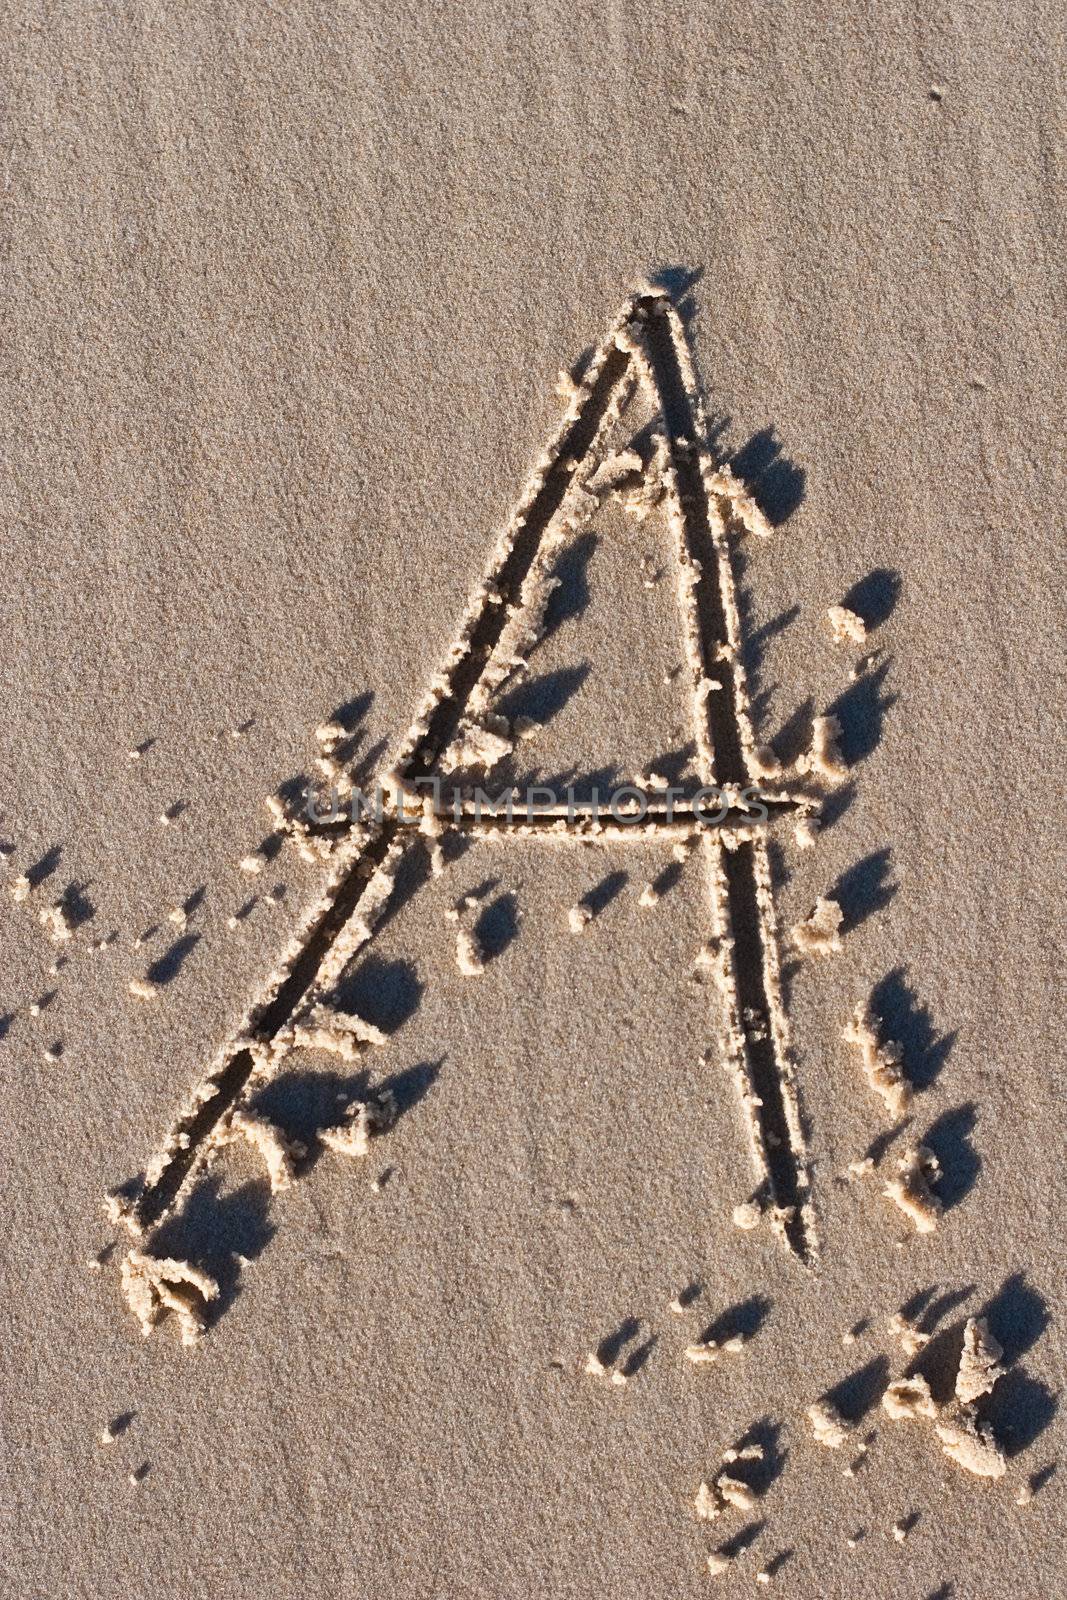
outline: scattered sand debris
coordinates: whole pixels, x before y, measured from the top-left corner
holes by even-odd
[[[631,449],[625,449],[608,455],[586,479],[585,484],[589,491],[599,496],[606,494],[615,489],[627,478],[643,472],[644,464],[639,454]]]
[[[322,1143],[332,1150],[355,1159],[364,1158],[369,1152],[371,1137],[389,1130],[397,1118],[397,1107],[395,1097],[389,1090],[382,1090],[368,1100],[354,1102],[339,1125],[323,1130],[320,1136]]]
[[[31,882],[24,873],[15,878],[11,886],[12,899],[17,903],[22,903],[28,898],[32,890]]]
[[[748,1460],[761,1463],[765,1458],[765,1452],[763,1446],[757,1443],[752,1443],[747,1445],[728,1448],[723,1454],[723,1461],[729,1463]]]
[[[276,1193],[290,1187],[295,1179],[294,1161],[306,1154],[306,1147],[298,1141],[290,1141],[277,1126],[265,1118],[250,1112],[237,1111],[231,1116],[225,1136],[225,1143],[244,1139],[261,1155],[268,1170],[271,1192]]]
[[[267,856],[260,850],[256,850],[242,858],[239,864],[241,871],[248,875],[259,875],[267,865]]]
[[[989,1429],[980,1426],[969,1408],[962,1407],[946,1412],[933,1426],[945,1454],[966,1470],[978,1476],[997,1479],[1005,1475],[1007,1467],[1004,1455]]]
[[[715,1520],[721,1515],[723,1508],[723,1503],[721,1495],[705,1481],[701,1481],[694,1499],[694,1510],[698,1520],[706,1521]]]
[[[721,1552],[712,1552],[707,1557],[707,1568],[710,1575],[715,1576],[723,1574],[730,1567],[730,1558]]]
[[[115,1442],[122,1430],[118,1428],[112,1423],[108,1423],[101,1431],[99,1438],[99,1442],[101,1446],[106,1447]]]
[[[879,1044],[869,1002],[861,1002],[856,1008],[852,1019],[847,1023],[842,1035],[843,1041],[856,1047],[861,1053],[862,1064],[867,1083],[873,1091],[880,1095],[892,1118],[901,1118],[912,1100],[912,1087],[905,1075],[902,1065],[902,1048],[893,1041]]]
[[[187,926],[188,918],[184,907],[178,906],[170,910],[167,914],[168,920],[180,930],[184,930]]]
[[[568,924],[572,934],[580,935],[593,918],[592,908],[586,902],[579,902],[568,909]]]
[[[1031,1482],[1027,1481],[1020,1486],[1015,1495],[1015,1505],[1022,1507],[1026,1507],[1031,1503],[1034,1497],[1034,1490]]]
[[[705,1480],[700,1483],[694,1499],[694,1510],[698,1519],[704,1521],[716,1520],[730,1506],[748,1513],[753,1510],[757,1502],[756,1492],[749,1483],[725,1470],[720,1470],[710,1486]],[[730,1463],[740,1460],[759,1461],[763,1459],[763,1451],[758,1445],[727,1450],[723,1459]]]
[[[521,715],[515,718],[512,724],[512,735],[521,742],[530,741],[540,730],[542,724],[531,716]]]
[[[807,1408],[807,1414],[816,1442],[830,1449],[838,1449],[846,1442],[853,1430],[829,1399],[824,1397]]]
[[[813,911],[805,921],[793,927],[792,934],[795,946],[802,955],[823,958],[839,952],[842,947],[840,931],[843,920],[843,913],[839,904],[835,900],[818,897]]]
[[[487,715],[482,722],[465,720],[455,740],[441,760],[442,771],[450,773],[460,768],[476,767],[488,772],[514,750],[514,740],[507,722],[503,717]]]
[[[456,962],[460,973],[466,976],[481,975],[485,969],[484,954],[480,944],[473,932],[461,928],[457,934]]]
[[[891,1180],[885,1187],[884,1192],[911,1220],[917,1232],[926,1233],[934,1231],[942,1212],[942,1203],[929,1185],[941,1176],[940,1166],[934,1153],[922,1144],[909,1147],[898,1160],[898,1177]]]
[[[848,770],[839,747],[841,728],[838,718],[831,714],[813,718],[811,745],[809,751],[798,763],[799,769],[810,773],[831,784],[841,783],[847,776]]]
[[[62,1058],[62,1047],[57,1043],[45,1048],[42,1053],[44,1060],[50,1064],[55,1064]]]
[[[132,1211],[132,1203],[126,1195],[114,1189],[105,1195],[102,1202],[102,1209],[113,1226],[128,1224]]]
[[[138,999],[149,1000],[157,998],[159,991],[159,986],[154,982],[146,978],[134,978],[129,981],[129,992]]]
[[[906,1539],[912,1525],[911,1519],[907,1518],[903,1518],[897,1520],[891,1527],[892,1536],[896,1542],[903,1543]]]
[[[581,392],[580,386],[566,369],[561,368],[558,373],[555,388],[555,393],[567,402],[568,406],[572,406]]]
[[[893,1421],[933,1419],[938,1416],[938,1409],[932,1397],[927,1380],[919,1374],[895,1380],[889,1384],[882,1396],[882,1407]]]
[[[874,1172],[874,1159],[870,1155],[865,1157],[853,1160],[848,1163],[847,1170],[851,1181]]]
[[[655,887],[654,883],[650,882],[645,884],[639,896],[639,905],[643,908],[651,908],[658,904],[660,897],[659,891]]]
[[[765,779],[780,778],[783,774],[783,764],[770,746],[765,744],[754,746],[750,756],[750,764],[756,776]]]
[[[613,1386],[622,1387],[628,1383],[628,1373],[616,1366],[607,1364],[598,1353],[594,1352],[587,1356],[584,1367],[584,1371],[587,1375],[599,1378],[606,1378]]]
[[[888,1321],[888,1326],[891,1333],[898,1338],[905,1353],[911,1359],[930,1342],[930,1335],[922,1332],[900,1311],[891,1315]]]
[[[756,1493],[748,1483],[724,1472],[719,1474],[715,1481],[715,1487],[724,1502],[747,1513],[755,1508],[757,1501]]]
[[[725,465],[716,469],[707,479],[707,491],[726,500],[729,513],[740,522],[747,532],[759,538],[771,538],[773,530],[767,517],[729,466]]]
[[[71,939],[72,929],[68,910],[63,901],[58,901],[40,913],[40,921],[50,939],[56,943],[62,943]]]
[[[831,628],[834,642],[838,644],[865,644],[867,636],[866,622],[854,611],[843,605],[833,605],[828,608],[826,615]]]
[[[801,817],[796,824],[794,830],[794,841],[799,849],[806,850],[814,848],[817,842],[819,823],[814,817]]]
[[[759,1226],[762,1216],[762,1209],[756,1201],[751,1200],[738,1205],[733,1208],[732,1217],[733,1224],[738,1228],[745,1231],[751,1231]]]
[[[430,841],[430,863],[432,876],[439,877],[443,875],[446,865],[443,842],[446,831],[445,822],[434,811],[432,797],[425,797],[423,804],[422,814],[419,824],[419,833]]]
[[[346,731],[342,724],[334,720],[328,720],[317,727],[315,731],[315,738],[326,754],[333,752],[346,736]]]
[[[755,1580],[757,1584],[764,1585],[768,1585],[772,1582],[773,1574],[769,1568],[761,1568],[755,1575]]]
[[[130,1251],[122,1263],[121,1274],[123,1291],[129,1306],[138,1320],[143,1336],[147,1337],[165,1312],[173,1311],[178,1319],[183,1345],[194,1345],[203,1334],[205,1325],[201,1306],[218,1298],[218,1284],[207,1274],[185,1262],[171,1258],[159,1258],[135,1249]]]
[[[962,1351],[955,1386],[955,1395],[960,1404],[968,1407],[991,1390],[1004,1371],[1001,1361],[1004,1350],[989,1330],[986,1318],[971,1318],[965,1324]]]
[[[360,1058],[363,1045],[384,1045],[389,1037],[373,1024],[354,1013],[333,1010],[324,1005],[316,1005],[293,1027],[277,1035],[275,1044],[282,1049],[297,1048],[332,1053],[340,1056],[345,1062],[354,1062]]]
[[[736,1334],[723,1341],[707,1340],[695,1343],[686,1347],[683,1352],[684,1359],[695,1365],[715,1365],[722,1355],[739,1353],[745,1344],[744,1335]]]

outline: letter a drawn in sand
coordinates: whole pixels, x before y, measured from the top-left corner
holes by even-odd
[[[751,725],[730,541],[731,534],[767,535],[770,527],[734,475],[713,457],[705,413],[681,319],[667,292],[644,286],[628,299],[569,394],[567,411],[512,513],[441,671],[434,676],[416,717],[391,757],[382,813],[324,827],[319,839],[328,840],[325,891],[305,917],[234,1037],[204,1076],[121,1213],[150,1262],[152,1232],[182,1207],[215,1152],[236,1136],[263,1135],[249,1099],[295,1047],[337,1049],[353,1060],[374,1040],[375,1029],[337,1011],[335,990],[345,968],[374,935],[405,850],[430,850],[438,871],[449,834],[514,832],[529,840],[638,839],[673,847],[688,838],[704,853],[709,900],[708,959],[717,981],[721,1025],[717,1048],[736,1086],[756,1174],[759,1203],[787,1247],[804,1260],[816,1253],[808,1158],[779,973],[779,941],[768,850],[768,832],[812,810],[812,797],[802,790],[768,786]],[[613,470],[631,474],[634,499],[664,506],[673,549],[697,783],[665,812],[661,793],[650,792],[639,812],[577,817],[556,807],[522,814],[481,814],[457,773],[473,765],[487,772],[512,745],[511,728],[491,710],[492,696],[536,641],[547,595],[545,561],[570,538]],[[639,390],[655,414],[640,456],[631,451],[605,458],[608,434]],[[719,790],[725,801],[714,821],[700,810],[700,791]],[[274,1150],[277,1173],[285,1177],[285,1152]],[[450,793],[428,780],[452,778]]]

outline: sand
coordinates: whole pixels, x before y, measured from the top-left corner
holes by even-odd
[[[1038,1597],[1063,1589],[1062,1266],[1063,828],[1062,362],[1062,24],[1051,9],[817,16],[800,6],[642,9],[313,7],[8,7],[3,34],[5,581],[0,1040],[4,1085],[4,1571],[15,1595],[131,1596],[558,1597],[771,1593]],[[772,536],[733,531],[756,734],[790,782],[824,716],[839,724],[840,768],[801,850],[789,821],[774,855],[786,1015],[810,1163],[816,1255],[801,1262],[753,1164],[752,1127],[721,1054],[717,964],[693,965],[712,937],[705,847],[440,840],[440,876],[401,866],[399,899],[342,976],[342,1009],[386,1037],[353,1058],[295,1045],[249,1107],[302,1154],[277,1191],[253,1138],[231,1139],[160,1236],[134,1240],[101,1197],[143,1170],[325,888],[332,862],[263,807],[297,775],[384,769],[441,669],[498,538],[569,403],[557,389],[649,277],[681,304],[718,456],[751,492]],[[654,405],[638,393],[565,544],[526,679],[503,687],[518,776],[697,772],[667,492],[635,482],[627,450],[653,462]],[[964,1469],[928,1416],[898,1425],[880,1402],[888,1383],[919,1372],[948,1430],[966,1320],[985,1318],[1005,1374],[972,1405],[1005,1462],[1001,1479]],[[130,1249],[188,1265],[217,1287],[192,1346],[164,1306],[143,1338],[120,1285]],[[841,1029],[866,996],[881,1040],[897,1043],[913,1095],[898,1133]],[[912,1146],[937,1156],[938,1225],[924,1234],[882,1193]],[[758,1502],[701,1522],[692,1497],[750,1432],[765,1453],[739,1470]],[[843,912],[833,959],[798,959],[787,938],[822,899]],[[447,911],[465,895],[482,971],[464,976]],[[849,1428],[840,1449],[821,1448],[806,1414],[821,1396]],[[826,613],[840,605],[864,619],[865,641],[836,644]],[[930,1341],[906,1355],[888,1322],[900,1310]],[[586,1376],[585,1357],[617,1337],[604,1363],[624,1384]],[[353,1106],[396,1109],[364,1140]],[[735,1340],[741,1350],[695,1365],[683,1352]],[[771,1026],[743,996],[739,1023],[755,1038]]]

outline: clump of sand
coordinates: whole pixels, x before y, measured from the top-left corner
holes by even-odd
[[[63,943],[69,941],[72,935],[72,927],[68,910],[63,901],[59,901],[40,912],[40,921],[50,939],[55,943]]]
[[[389,1037],[373,1024],[353,1012],[342,1012],[321,1004],[313,1007],[299,1024],[277,1036],[277,1044],[283,1048],[288,1046],[336,1054],[347,1062],[355,1062],[361,1055],[365,1045],[384,1045]]]
[[[837,717],[828,714],[813,718],[811,743],[808,753],[798,762],[799,770],[807,772],[831,785],[839,784],[847,777],[848,769],[840,749],[841,726]]]
[[[891,1041],[879,1044],[869,1002],[861,1002],[843,1032],[843,1040],[860,1050],[863,1070],[868,1084],[882,1099],[892,1117],[900,1118],[912,1100],[912,1088],[903,1071],[901,1045]]]
[[[794,829],[794,841],[799,849],[804,850],[812,849],[816,846],[818,834],[818,820],[812,816],[803,816],[797,822]]]
[[[506,719],[499,716],[487,715],[480,721],[469,721],[464,724],[456,740],[442,759],[442,770],[447,773],[463,768],[473,767],[489,772],[514,750],[514,737]]]
[[[360,1100],[353,1103],[340,1123],[321,1132],[320,1137],[323,1144],[336,1152],[353,1159],[361,1159],[369,1153],[372,1137],[387,1131],[395,1122],[398,1112],[395,1096],[388,1090],[380,1090],[377,1095],[367,1100]]]
[[[829,1399],[824,1397],[808,1407],[807,1414],[816,1442],[830,1449],[838,1449],[847,1441],[853,1429]]]
[[[962,1407],[944,1415],[933,1426],[945,1454],[963,1468],[976,1476],[998,1479],[1006,1473],[1007,1465],[1002,1451],[988,1427],[983,1427],[969,1410]]]
[[[935,1230],[942,1213],[942,1202],[930,1186],[941,1176],[940,1166],[934,1153],[925,1145],[908,1146],[897,1162],[898,1176],[887,1183],[883,1192],[906,1214],[918,1233],[929,1233]]]
[[[747,1201],[733,1207],[732,1216],[733,1225],[743,1231],[750,1231],[755,1229],[759,1226],[763,1214],[760,1205],[754,1201]]]
[[[867,629],[863,618],[850,608],[840,604],[828,607],[826,614],[835,644],[865,644],[867,637]]]
[[[918,1374],[892,1382],[882,1396],[882,1406],[893,1420],[928,1420],[946,1456],[974,1475],[994,1479],[1002,1477],[1007,1469],[1005,1457],[990,1428],[979,1421],[975,1403],[991,1391],[1003,1372],[1001,1346],[990,1333],[985,1319],[970,1318],[966,1323],[953,1400],[940,1408],[933,1399],[927,1380]]]
[[[485,969],[484,952],[476,936],[472,931],[460,928],[457,932],[456,960],[458,969],[463,976],[481,975]]]
[[[226,1143],[242,1139],[248,1142],[262,1158],[267,1168],[272,1193],[277,1193],[289,1187],[295,1179],[295,1162],[306,1153],[305,1147],[298,1141],[288,1139],[279,1127],[253,1112],[237,1111],[230,1118],[225,1138]]]
[[[178,1320],[183,1345],[190,1346],[198,1342],[205,1329],[203,1306],[219,1297],[218,1283],[206,1273],[183,1261],[158,1257],[135,1249],[130,1251],[122,1263],[121,1274],[122,1288],[128,1304],[140,1324],[142,1335],[147,1337],[164,1314],[172,1311]]]
[[[969,1318],[965,1326],[963,1346],[955,1386],[956,1399],[963,1405],[972,1405],[981,1397],[990,1392],[1004,1371],[1001,1361],[1004,1349],[990,1332],[985,1318]]]
[[[752,1444],[734,1447],[724,1452],[722,1465],[710,1483],[702,1479],[694,1496],[693,1507],[697,1519],[704,1522],[716,1520],[731,1507],[748,1514],[755,1509],[758,1499],[757,1492],[750,1482],[736,1474],[736,1463],[760,1462],[765,1458],[762,1445]]]
[[[809,917],[792,928],[793,941],[798,951],[803,955],[819,958],[825,958],[840,951],[842,947],[840,931],[843,921],[843,911],[836,901],[819,897]]]
[[[891,1314],[888,1323],[890,1332],[899,1339],[905,1354],[911,1359],[929,1343],[930,1335],[921,1331],[901,1312]]]
[[[745,1342],[743,1335],[737,1334],[722,1341],[710,1339],[691,1344],[684,1349],[683,1358],[695,1366],[708,1366],[717,1364],[722,1356],[736,1354],[742,1350]]]
[[[932,1419],[938,1416],[938,1409],[932,1397],[927,1380],[921,1374],[892,1381],[882,1395],[882,1407],[893,1421]]]

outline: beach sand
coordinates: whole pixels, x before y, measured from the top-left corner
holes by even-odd
[[[15,1596],[562,1597],[772,1594],[1035,1600],[1064,1587],[1062,1140],[1064,663],[1063,24],[1050,7],[832,14],[808,7],[315,6],[9,6],[4,36],[4,514],[0,1067],[3,1074],[3,1545],[5,1590]],[[172,1315],[144,1339],[122,1296],[119,1265],[134,1241],[101,1200],[140,1172],[277,963],[328,870],[278,841],[264,798],[314,768],[317,726],[336,715],[369,779],[401,742],[568,399],[556,390],[649,279],[681,307],[713,439],[774,526],[769,541],[732,533],[756,737],[794,763],[820,715],[836,716],[846,768],[810,849],[776,834],[775,894],[819,1249],[807,1265],[745,1207],[758,1189],[746,1118],[720,1048],[722,995],[697,953],[713,933],[703,846],[651,905],[641,893],[673,859],[663,841],[468,840],[437,877],[403,866],[399,902],[343,977],[345,1002],[389,1035],[360,1062],[296,1050],[256,1104],[307,1150],[278,1194],[250,1142],[230,1143],[147,1248],[196,1264],[220,1283],[202,1341],[183,1349]],[[506,712],[546,724],[514,757],[517,775],[632,778],[666,756],[697,773],[666,508],[639,522],[608,496],[566,544],[546,637]],[[894,1422],[880,1403],[889,1380],[919,1370],[947,1415],[966,1318],[985,1314],[1006,1370],[977,1411],[1003,1451],[1005,1475],[986,1481],[948,1459],[929,1419]],[[894,1120],[843,1032],[863,1004],[916,1091]],[[924,1234],[882,1193],[910,1146],[933,1152],[940,1219]],[[367,1088],[396,1091],[396,1122],[352,1160],[320,1137]],[[788,936],[823,898],[842,907],[840,952],[798,961]],[[693,1500],[723,1469],[752,1484],[756,1504],[701,1521]],[[839,1449],[816,1440],[807,1408],[827,1396],[849,1430]],[[844,603],[867,622],[866,644],[836,642],[826,610]],[[902,1307],[930,1342],[909,1355],[889,1319]],[[477,936],[485,971],[458,969],[457,926]]]

